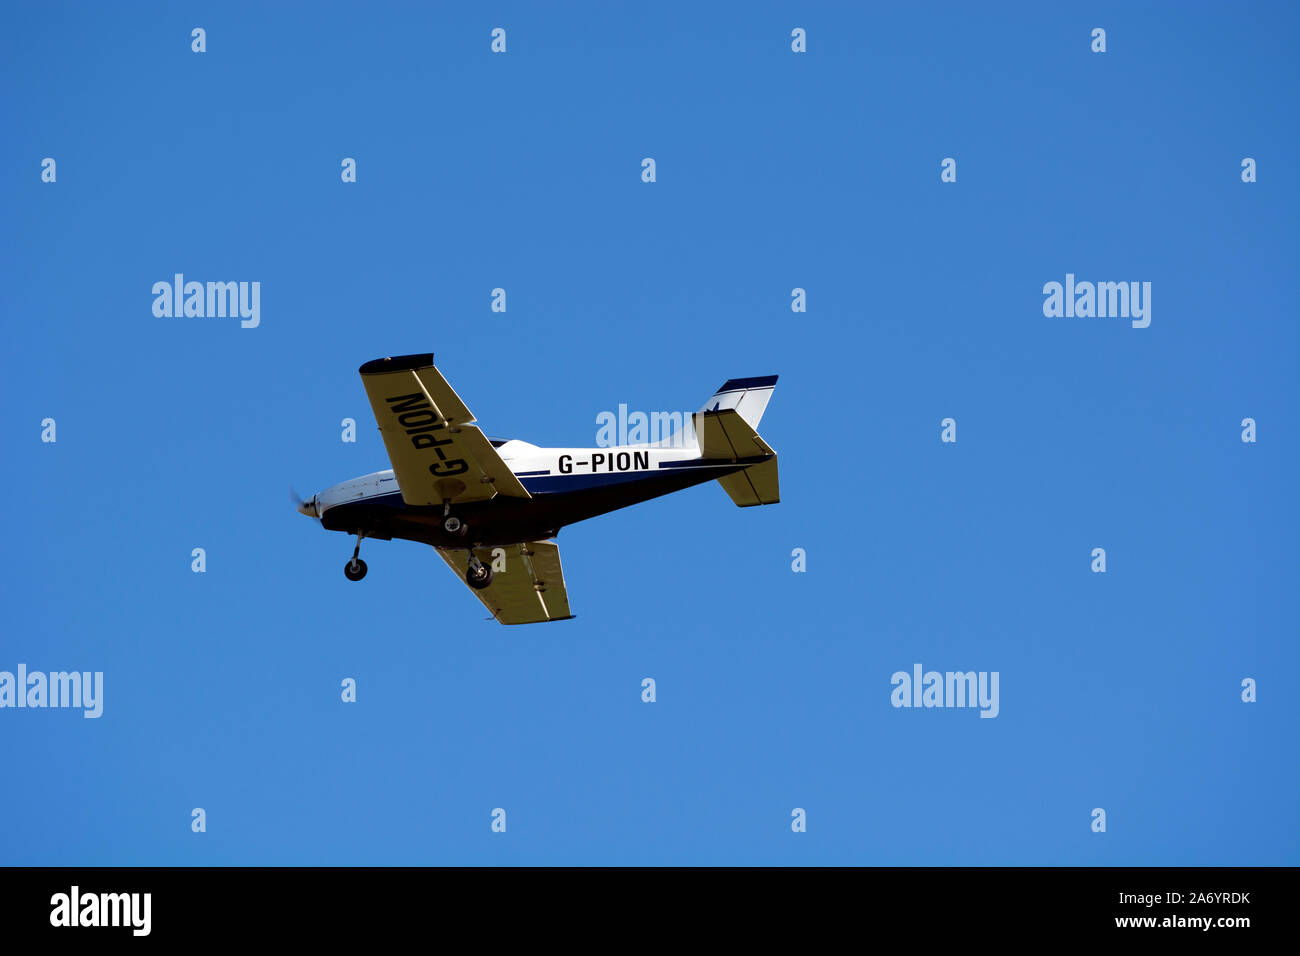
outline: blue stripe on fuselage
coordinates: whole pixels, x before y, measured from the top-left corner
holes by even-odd
[[[570,474],[515,473],[530,495],[541,495],[574,492],[658,477],[663,473],[655,470],[643,470],[626,472]],[[735,463],[729,461],[703,462],[699,459],[660,463],[660,468],[714,470],[723,467],[735,468]],[[346,501],[330,507],[338,507],[343,505],[400,504],[402,500],[400,490]]]
[[[672,468],[706,468],[727,466],[729,467],[751,461],[747,459],[734,461],[730,459],[687,459],[685,460],[676,460],[664,461],[658,464],[659,469]],[[759,459],[750,463],[758,463],[763,459]]]
[[[629,483],[658,477],[663,473],[654,469],[640,471],[561,474],[555,474],[526,478],[517,474],[525,488],[532,494],[565,493],[618,484]],[[724,468],[735,471],[738,463],[728,460],[687,459],[660,463],[658,469],[713,471]]]
[[[627,483],[656,476],[654,471],[629,471],[625,472],[572,474],[554,474],[535,477],[521,478],[521,482],[530,494],[543,494],[573,492],[612,485]]]

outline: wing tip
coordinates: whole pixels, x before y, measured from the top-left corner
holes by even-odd
[[[360,374],[375,374],[391,372],[416,370],[432,366],[434,357],[432,352],[381,358],[365,362],[359,369]]]

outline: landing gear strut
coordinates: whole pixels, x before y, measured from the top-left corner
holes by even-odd
[[[467,583],[474,589],[484,589],[491,585],[494,578],[494,573],[491,567],[482,563],[471,551],[466,576]]]
[[[359,553],[362,540],[365,534],[357,533],[357,543],[351,560],[345,564],[344,573],[346,578],[351,581],[358,581],[365,577],[368,569],[366,563],[359,558]]]

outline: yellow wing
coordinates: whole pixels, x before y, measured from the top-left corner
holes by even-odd
[[[432,363],[432,353],[381,359],[366,363],[359,370],[404,501],[414,506],[486,500],[498,494],[524,498],[531,497],[474,422],[472,414]]]
[[[557,545],[549,541],[521,543],[498,548],[476,548],[474,553],[484,565],[494,567],[493,583],[483,590],[471,588],[475,595],[500,623],[507,624],[521,624],[570,619],[571,614]],[[464,581],[468,563],[468,551],[437,549],[441,557]]]

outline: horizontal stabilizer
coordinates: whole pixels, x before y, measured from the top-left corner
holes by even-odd
[[[739,508],[760,505],[779,503],[778,461],[775,456],[769,460],[718,479],[723,488]]]
[[[776,454],[735,409],[724,409],[719,411],[698,412],[694,417],[694,424],[702,459],[740,461]]]
[[[776,453],[741,415],[735,408],[696,413],[695,424],[702,459],[712,462],[752,462],[750,466],[717,479],[723,488],[739,507],[779,503],[778,465]]]

